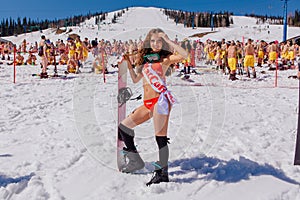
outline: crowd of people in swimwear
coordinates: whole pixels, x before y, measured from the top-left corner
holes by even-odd
[[[214,41],[209,39],[205,41],[184,39],[182,42],[175,38],[174,42],[180,45],[189,53],[189,57],[185,60],[174,67],[181,68],[184,74],[188,74],[196,70],[190,70],[200,65],[214,65],[216,70],[220,70],[225,74],[229,74],[229,79],[234,81],[238,79],[237,74],[255,78],[256,76],[256,67],[268,66],[270,71],[275,69],[279,59],[279,65],[280,69],[293,69],[297,68],[295,61],[300,58],[300,46],[292,41],[284,42],[272,41],[268,43],[264,40],[256,41],[249,39],[245,42],[238,41],[227,41],[223,39],[219,41]],[[15,61],[16,65],[41,65],[42,69],[41,78],[47,78],[47,65],[66,65],[67,69],[65,73],[80,73],[80,69],[86,61],[90,54],[94,57],[91,70],[97,73],[107,72],[108,56],[115,56],[119,57],[126,53],[130,55],[130,59],[134,62],[135,54],[142,46],[143,40],[131,40],[126,41],[116,40],[109,41],[103,39],[99,40],[96,38],[92,40],[85,38],[82,41],[79,35],[72,37],[68,37],[66,41],[59,39],[56,41],[51,41],[44,36],[40,37],[42,41],[29,45],[25,38],[17,48],[17,53]],[[1,42],[0,47],[1,60],[12,60],[13,44],[9,42]],[[37,56],[41,56],[41,63],[37,63]],[[14,64],[11,61],[9,65]]]
[[[244,75],[250,78],[251,74],[249,68],[251,69],[253,78],[256,78],[256,72],[255,67],[260,67],[267,66],[269,70],[275,70],[276,67],[282,70],[287,69],[293,69],[297,68],[295,61],[300,59],[300,46],[292,41],[284,42],[272,41],[268,43],[266,41],[262,40],[254,42],[252,39],[248,39],[246,43],[241,42],[237,40],[227,41],[223,39],[219,41],[206,40],[204,43],[197,41],[190,42],[189,40],[184,41],[182,45],[190,54],[189,59],[184,61],[185,66],[195,66],[202,61],[204,61],[206,65],[212,65],[216,66],[216,70],[220,70],[225,74],[229,74],[229,80],[238,80],[235,74]],[[187,69],[188,73],[191,70]]]

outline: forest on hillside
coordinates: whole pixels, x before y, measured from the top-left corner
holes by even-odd
[[[24,33],[29,33],[33,31],[42,31],[49,28],[58,28],[72,26],[78,26],[83,22],[92,18],[93,17],[95,17],[95,24],[98,24],[105,20],[106,20],[108,13],[106,12],[97,12],[93,14],[89,13],[85,15],[79,15],[62,19],[50,20],[40,20],[40,21],[25,17],[23,19],[19,18],[18,17],[16,21],[11,18],[3,19],[0,24],[0,36],[9,36],[16,35]],[[118,12],[115,12],[113,17],[111,21],[111,23],[116,23],[116,19],[124,14],[127,9],[128,11],[128,8],[125,9]]]
[[[106,20],[108,13],[106,12],[97,12],[95,13],[89,13],[85,15],[78,15],[62,19],[48,20],[35,20],[26,17],[22,18],[18,18],[15,20],[11,18],[2,19],[0,23],[0,36],[9,36],[16,35],[24,33],[29,33],[33,31],[42,31],[49,28],[57,28],[72,26],[77,26],[86,20],[90,19],[95,16],[95,25],[99,25]],[[234,23],[231,17],[234,13],[226,12],[193,12],[174,10],[166,9],[162,9],[163,13],[168,17],[168,20],[173,20],[177,24],[184,24],[185,27],[227,27]],[[283,17],[277,16],[264,16],[251,14],[246,16],[254,17],[257,18],[257,24],[265,23],[274,24],[283,24]],[[288,26],[296,26],[300,27],[300,11],[296,10],[294,14],[288,17]],[[117,23],[117,19],[123,15],[129,9],[127,8],[120,11],[115,12],[113,17],[109,23]]]

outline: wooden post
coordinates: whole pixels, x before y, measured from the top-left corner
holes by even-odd
[[[14,74],[13,77],[14,75],[13,82],[14,83],[16,83],[16,45],[14,45],[14,57],[13,62],[14,70]]]
[[[276,53],[276,65],[275,78],[275,87],[277,87],[278,79],[278,53]]]
[[[103,48],[101,52],[102,60],[102,67],[103,77],[104,83],[106,83],[105,70],[105,63],[104,58],[105,60],[104,54],[104,50]]]

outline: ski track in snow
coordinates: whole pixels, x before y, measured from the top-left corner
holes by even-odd
[[[232,82],[225,76],[215,72],[190,76],[196,83],[200,83],[204,86],[190,86],[174,74],[168,80],[169,87],[175,94],[179,102],[173,109],[171,115],[169,132],[171,140],[170,149],[170,183],[163,183],[149,187],[144,186],[151,179],[152,173],[130,175],[117,172],[115,140],[117,122],[116,109],[117,73],[107,75],[107,83],[103,84],[103,76],[89,73],[92,60],[91,56],[80,75],[69,75],[71,79],[49,79],[43,80],[30,75],[40,71],[40,67],[28,66],[17,67],[17,84],[12,84],[12,67],[4,64],[0,69],[0,89],[1,93],[0,120],[0,131],[1,135],[0,146],[0,199],[7,199],[134,199],[232,199],[280,199],[289,200],[300,199],[300,169],[293,166],[294,143],[296,135],[297,119],[298,81],[286,78],[297,73],[292,70],[279,72],[279,87],[274,89],[274,72],[270,72],[263,68],[258,68],[257,80],[237,77],[244,80]],[[210,29],[199,28],[182,33],[182,25],[177,26],[171,20],[167,21],[158,8],[131,8],[124,16],[119,19],[119,23],[109,27],[115,31],[102,30],[104,38],[118,37],[129,39],[125,31],[130,31],[132,37],[143,39],[150,26],[170,30],[170,37],[174,38],[177,33],[180,38]],[[142,157],[149,163],[157,160],[157,150],[153,133],[152,121],[136,128],[136,141]],[[220,28],[218,33],[204,37],[203,40],[215,36],[215,38],[240,39],[243,33],[226,28]],[[25,38],[29,41],[39,39],[40,33],[9,38],[18,43]],[[89,23],[93,23],[92,19],[81,28],[81,34],[85,33],[88,37],[93,38],[97,35],[95,30],[88,29]],[[235,17],[238,24],[231,26],[238,31],[242,23],[253,23],[251,18]],[[127,113],[131,112],[142,101],[129,101],[127,107]],[[129,85],[137,97],[142,91],[141,85],[132,85],[129,80]],[[54,41],[59,37],[50,31],[43,32]],[[245,36],[253,34],[250,24],[245,30]],[[269,37],[263,33],[257,33],[258,39]],[[63,73],[65,67],[59,66],[59,73]],[[278,27],[271,31],[276,35]],[[49,72],[52,73],[54,67],[50,66]],[[111,62],[118,60],[111,57]],[[297,30],[292,27],[291,32]],[[75,32],[80,30],[74,27]]]

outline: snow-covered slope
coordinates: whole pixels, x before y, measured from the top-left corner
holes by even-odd
[[[294,148],[298,113],[298,81],[286,77],[297,73],[292,70],[279,72],[278,87],[274,88],[274,72],[258,69],[258,79],[249,81],[240,77],[243,81],[230,82],[227,77],[220,74],[207,72],[202,75],[195,75],[190,78],[205,86],[187,86],[175,75],[168,79],[169,88],[173,91],[180,103],[173,108],[171,117],[169,135],[171,139],[170,150],[170,182],[146,187],[145,183],[151,178],[152,174],[131,175],[119,173],[116,169],[116,142],[117,78],[116,74],[107,75],[107,83],[103,83],[102,75],[88,73],[91,66],[92,56],[86,63],[82,74],[70,75],[68,79],[51,79],[41,80],[30,75],[40,71],[40,67],[28,66],[17,67],[17,84],[12,83],[12,67],[4,64],[0,66],[0,131],[1,135],[0,146],[0,199],[48,199],[52,200],[65,199],[69,200],[128,199],[185,199],[228,200],[253,199],[273,200],[277,199],[292,200],[300,199],[300,168],[293,165]],[[144,37],[146,32],[153,27],[161,27],[172,37],[184,38],[195,33],[210,31],[210,28],[185,29],[166,18],[158,8],[138,8],[132,8],[115,24],[95,26],[93,19],[83,23],[81,27],[72,27],[73,31],[83,37],[111,39],[126,39]],[[280,40],[282,31],[280,26],[269,26],[270,34],[264,30],[259,32],[254,19],[234,16],[234,24],[229,28],[218,28],[216,33],[204,36],[202,40],[209,38],[217,40],[222,38],[235,39],[247,38],[271,40]],[[143,158],[148,163],[157,160],[157,151],[151,120],[136,129],[136,142]],[[50,29],[41,33],[37,32],[7,38],[18,44],[25,38],[30,42],[38,41],[42,33],[52,40],[68,38],[66,34],[55,35]],[[131,100],[128,104],[128,113],[143,102]],[[133,85],[128,81],[135,95],[139,95],[142,89],[140,85]],[[288,28],[289,38],[300,32],[298,28]],[[59,74],[65,70],[64,66],[59,66]],[[50,65],[49,73],[54,69]],[[265,25],[260,25],[263,30]]]
[[[212,28],[204,28],[198,27],[194,29],[190,28],[184,28],[183,24],[176,24],[173,20],[169,19],[163,14],[163,10],[159,8],[147,7],[132,7],[117,19],[117,23],[111,23],[111,20],[115,14],[122,10],[119,10],[109,13],[105,21],[100,24],[99,26],[95,24],[95,16],[85,22],[81,23],[81,27],[68,27],[68,31],[71,28],[73,33],[77,33],[83,37],[87,37],[91,39],[98,38],[102,38],[110,40],[113,39],[118,39],[125,40],[129,38],[134,39],[144,38],[146,33],[148,32],[150,28],[159,27],[168,33],[171,38],[175,38],[176,36],[181,40],[197,33],[210,32]],[[255,41],[263,39],[266,41],[271,41],[275,40],[282,41],[283,26],[276,25],[262,24],[256,25],[256,19],[242,16],[233,16],[233,24],[228,28],[215,28],[216,33],[205,35],[201,40],[211,39],[214,40],[220,40],[225,37],[228,40],[239,40],[251,38]],[[54,29],[49,29],[42,32],[29,33],[23,35],[8,37],[6,38],[18,44],[25,38],[29,42],[33,43],[43,34],[47,35],[48,38],[54,41],[58,39],[67,39],[68,34],[64,33],[56,36]],[[290,38],[299,35],[300,28],[294,27],[289,27],[287,36]],[[190,38],[193,39],[200,39],[198,38]]]

